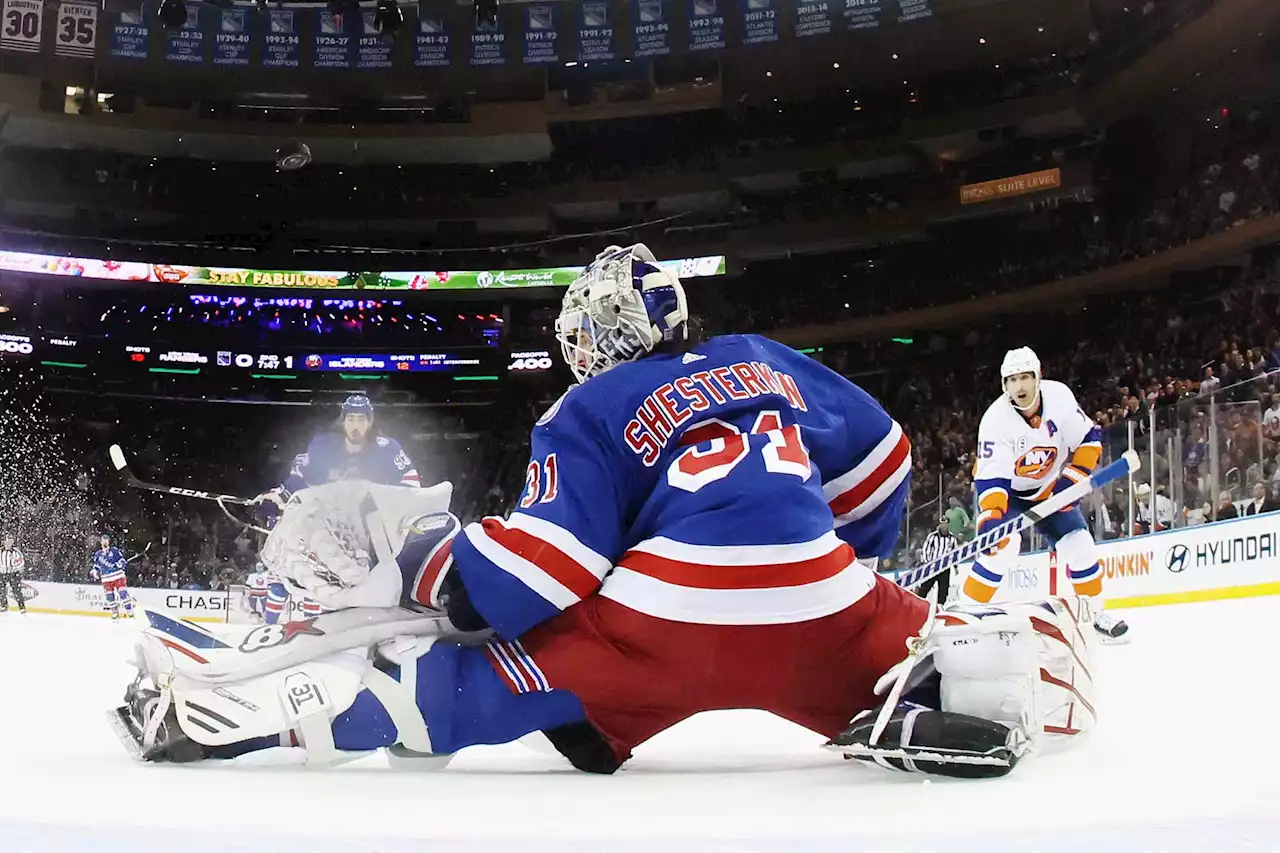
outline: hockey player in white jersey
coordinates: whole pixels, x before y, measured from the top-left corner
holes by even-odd
[[[1021,514],[1037,502],[1087,479],[1102,457],[1101,431],[1079,406],[1071,389],[1059,382],[1041,379],[1041,363],[1032,349],[1023,347],[1007,351],[1001,366],[1002,394],[985,412],[979,427],[975,483],[979,506],[977,525],[979,534],[1000,524],[1007,516]],[[1072,506],[1055,513],[1036,526],[1055,550],[1077,595],[1095,600],[1102,590],[1102,571],[1094,540],[1078,507]],[[979,603],[990,602],[1009,568],[1016,564],[1021,544],[1016,536],[1001,543],[996,549],[978,557],[962,587],[963,600]],[[1099,610],[1093,625],[1107,640],[1116,641],[1127,634],[1127,624]]]

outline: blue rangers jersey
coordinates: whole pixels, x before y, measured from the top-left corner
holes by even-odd
[[[772,340],[750,335],[717,337],[684,354],[652,356],[620,365],[569,390],[535,425],[524,491],[512,515],[469,525],[453,543],[452,555],[473,603],[502,637],[510,639],[588,596],[598,593],[639,612],[666,620],[721,625],[780,624],[816,619],[846,609],[874,587],[871,559],[887,556],[895,544],[910,480],[910,445],[900,426],[867,393],[822,365]]]
[[[104,583],[124,578],[127,562],[119,548],[114,546],[104,549],[100,549],[95,552],[92,561],[92,567],[99,580]]]
[[[391,485],[421,486],[418,472],[398,441],[392,438],[380,435],[367,442],[356,452],[349,452],[343,435],[335,432],[326,432],[316,436],[311,442],[306,453],[296,456],[290,473],[282,486],[288,494],[309,486],[345,480],[363,480],[378,484]]]

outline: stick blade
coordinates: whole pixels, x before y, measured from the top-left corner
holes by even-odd
[[[109,455],[114,468],[118,471],[124,470],[127,466],[127,461],[120,445],[116,444],[112,444],[109,448]]]

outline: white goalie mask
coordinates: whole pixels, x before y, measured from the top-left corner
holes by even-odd
[[[624,248],[612,246],[599,254],[568,288],[555,327],[563,357],[579,383],[621,364],[642,358],[663,342],[686,340],[688,333],[688,313],[684,290],[677,276],[659,266],[653,254],[643,243]]]
[[[1007,351],[1001,365],[1002,389],[1016,409],[1023,412],[1031,411],[1038,405],[1041,376],[1041,363],[1035,352],[1027,346]],[[1023,374],[1031,374],[1032,378],[1028,383]]]

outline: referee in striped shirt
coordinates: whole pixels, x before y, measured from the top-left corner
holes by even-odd
[[[957,547],[958,542],[949,532],[949,525],[946,517],[938,519],[938,527],[927,536],[920,550],[919,559],[921,565],[943,557]],[[922,597],[927,596],[930,588],[936,584],[940,585],[939,594],[939,605],[944,604],[949,595],[951,570],[949,569],[922,585],[918,594]]]
[[[24,567],[24,558],[20,550],[16,548],[13,535],[5,534],[3,538],[3,548],[0,548],[0,612],[5,612],[9,609],[8,590],[12,590],[20,612],[24,614],[27,612],[21,584]]]

